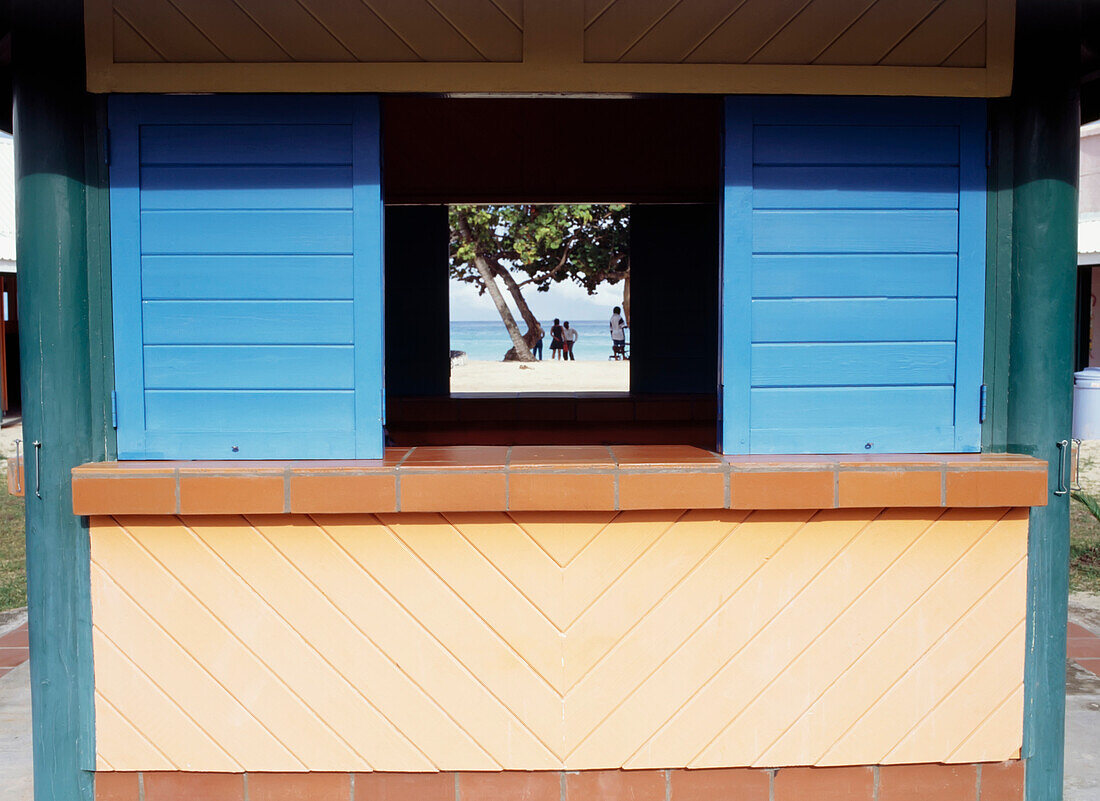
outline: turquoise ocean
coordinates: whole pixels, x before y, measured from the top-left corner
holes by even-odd
[[[499,321],[450,321],[450,349],[464,351],[471,361],[500,361],[512,344],[504,325]],[[607,320],[570,321],[570,326],[577,329],[579,336],[574,352],[577,361],[606,361],[611,352],[611,339]],[[543,359],[550,359],[550,341],[549,330],[553,324],[552,320],[541,322],[546,335],[543,341]],[[521,331],[526,329],[521,323]]]

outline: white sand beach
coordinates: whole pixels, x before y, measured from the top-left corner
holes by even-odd
[[[451,393],[551,393],[574,392],[629,392],[629,362],[623,361],[555,361],[545,360],[531,363],[479,361],[469,361],[465,364],[451,367]]]

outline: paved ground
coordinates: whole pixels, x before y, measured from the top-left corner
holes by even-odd
[[[1066,712],[1066,756],[1065,801],[1100,801],[1100,674],[1100,596],[1075,593],[1070,596]]]
[[[31,724],[31,702],[29,664],[24,658],[18,665],[7,669],[0,677],[0,799],[7,801],[32,801]],[[0,613],[0,646],[10,649],[6,662],[14,662],[21,656],[14,651],[26,651],[10,643],[26,642],[26,610],[19,610],[14,613]]]

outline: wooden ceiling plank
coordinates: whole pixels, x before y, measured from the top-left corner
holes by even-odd
[[[584,61],[589,62],[615,62],[656,23],[662,19],[676,4],[678,0],[619,0],[605,11],[584,33]]]
[[[405,62],[422,60],[412,47],[369,8],[359,0],[301,0],[311,13],[330,31],[339,31],[342,44],[349,49],[359,62]]]
[[[521,62],[523,55],[523,33],[501,10],[489,0],[431,0],[434,7],[457,31],[490,62]]]
[[[169,62],[219,62],[228,60],[203,33],[166,0],[115,0],[115,10],[151,45]]]
[[[174,0],[175,8],[218,47],[233,62],[269,62],[289,60],[289,55],[237,6],[230,2],[211,2],[207,0]]]
[[[313,17],[304,7],[294,0],[236,0],[238,6],[295,60],[308,62],[353,61],[354,57],[338,38]]]
[[[813,63],[825,65],[868,65],[877,63],[901,40],[941,4],[944,0],[878,0],[862,17],[817,57]]]
[[[983,23],[942,62],[941,66],[950,67],[985,67],[987,48],[986,24]]]
[[[524,30],[524,17],[523,0],[491,0],[509,19],[518,29]]]
[[[748,0],[685,59],[688,63],[722,63],[743,64],[808,5],[808,0]]]
[[[423,0],[363,0],[378,17],[397,33],[424,60],[430,62],[480,62],[484,60],[475,48],[464,38],[428,3]]]
[[[147,41],[118,13],[113,13],[113,32],[114,60],[119,63],[133,63],[164,62],[163,56]]]
[[[751,59],[751,63],[778,64],[809,64],[846,30],[868,11],[875,0],[814,0],[796,18],[757,52]]]
[[[730,16],[736,11],[745,0],[738,0],[732,3],[716,3],[711,0],[682,0],[628,50],[620,60],[629,63],[680,63]]]
[[[586,29],[594,23],[610,6],[614,4],[618,0],[584,0],[584,24]]]
[[[933,66],[941,64],[974,30],[986,20],[986,0],[946,0],[881,60],[879,64],[897,66]]]

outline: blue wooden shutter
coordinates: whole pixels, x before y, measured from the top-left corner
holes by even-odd
[[[727,99],[723,241],[723,446],[726,453],[975,452],[980,444],[979,413],[985,282],[985,110],[982,101],[914,99],[806,98],[731,98]]]
[[[187,459],[378,458],[382,456],[382,251],[378,108],[372,97],[209,96],[114,96],[110,100],[112,271],[119,458]]]

